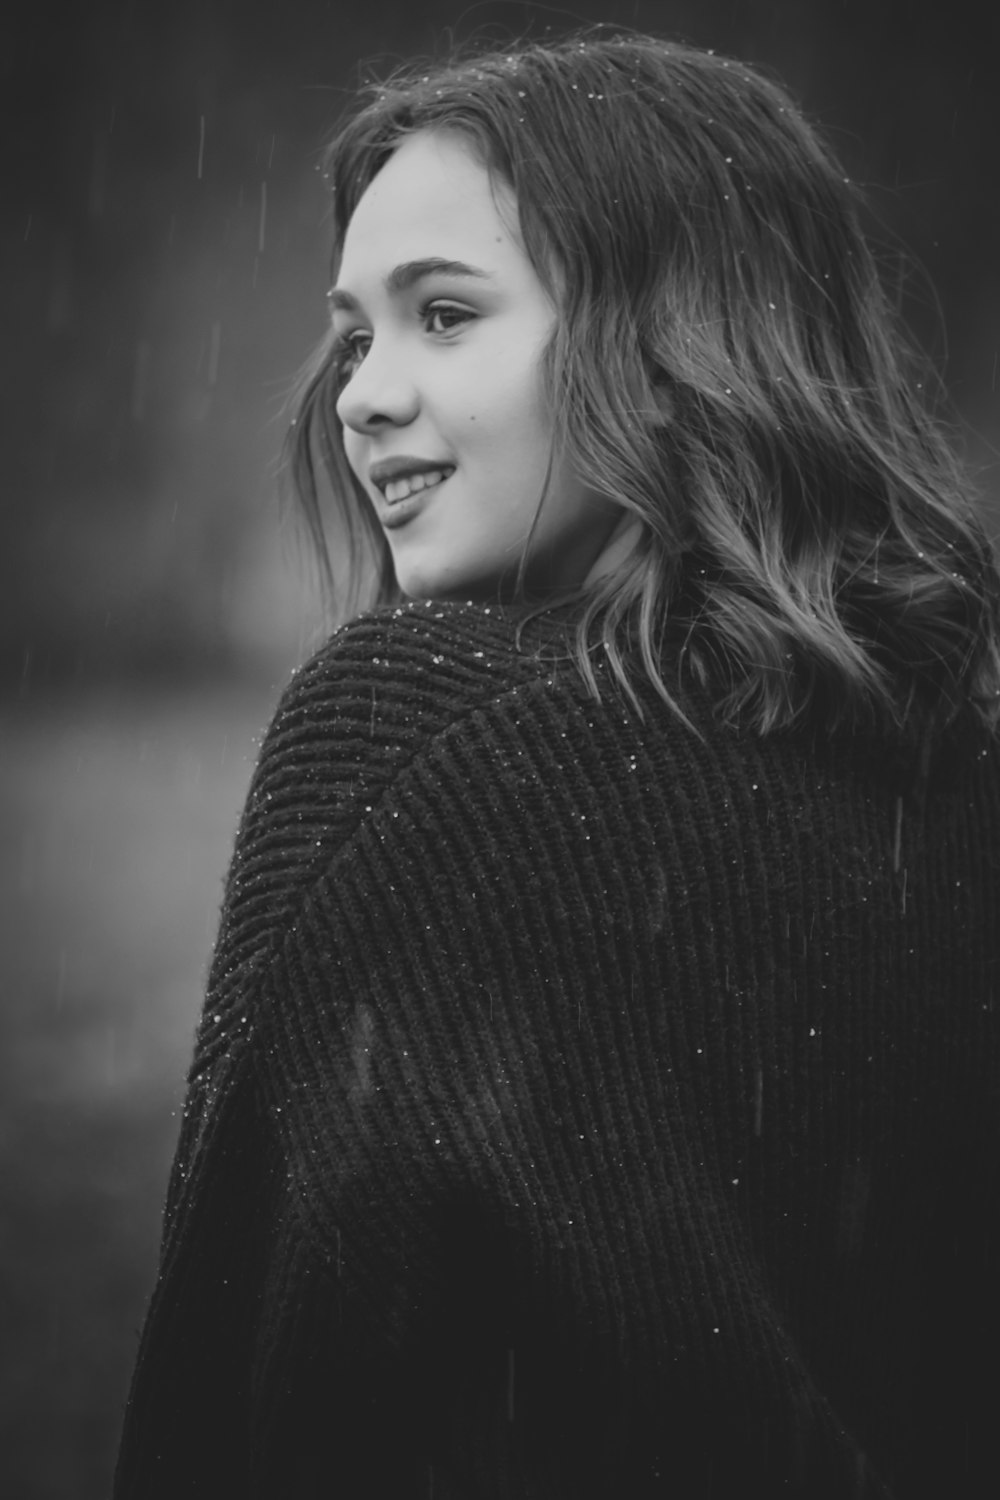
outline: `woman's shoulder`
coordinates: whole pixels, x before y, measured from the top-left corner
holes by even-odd
[[[263,739],[242,819],[235,860],[241,874],[261,864],[273,878],[278,864],[284,868],[284,883],[295,883],[347,842],[407,769],[478,712],[510,713],[509,705],[536,689],[557,691],[551,668],[527,641],[519,642],[515,623],[505,612],[480,605],[435,602],[380,609],[360,616],[341,628],[293,674]]]
[[[526,659],[513,614],[502,607],[455,601],[408,601],[395,606],[386,606],[361,614],[335,631],[296,675],[323,679],[342,678],[347,671],[353,679],[368,675],[382,680],[388,667],[392,681],[397,673],[418,672],[451,678],[457,669],[459,679],[472,685],[511,670],[522,677]],[[431,672],[441,666],[445,673]]]
[[[435,735],[457,718],[487,702],[514,693],[550,676],[547,666],[530,642],[521,639],[511,614],[498,607],[446,601],[415,601],[364,613],[337,630],[293,676],[280,701],[267,739],[271,747],[310,738],[349,740],[356,736],[375,741],[383,730],[411,744]]]
[[[226,969],[236,951],[248,962],[278,940],[312,883],[349,851],[381,808],[395,801],[401,782],[436,751],[446,760],[449,737],[461,740],[463,728],[475,730],[475,717],[517,719],[517,702],[536,693],[559,693],[550,665],[519,634],[509,614],[482,605],[434,602],[381,609],[361,615],[339,630],[293,674],[263,739],[244,808],[226,889],[216,973]],[[461,774],[471,771],[466,753]],[[489,728],[478,737],[488,743]]]

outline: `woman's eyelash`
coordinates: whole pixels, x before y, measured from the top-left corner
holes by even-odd
[[[371,335],[363,330],[356,330],[350,333],[339,336],[335,347],[340,356],[352,356],[356,358],[362,358],[371,340]]]
[[[428,322],[437,317],[444,317],[455,319],[441,332],[446,332],[450,329],[472,319],[474,315],[471,311],[458,305],[436,299],[425,304],[419,309],[419,316],[422,322]]]
[[[365,330],[358,329],[348,333],[338,335],[333,345],[331,358],[338,372],[347,377],[364,358],[372,336]],[[426,325],[437,319],[445,319],[445,326],[429,331],[443,336],[474,318],[475,314],[468,309],[449,302],[434,300],[421,305],[418,310],[419,321]]]
[[[329,358],[330,367],[339,385],[346,384],[364,357],[364,351],[356,348],[356,341],[360,338],[370,338],[359,331],[354,333],[337,335],[332,345]]]

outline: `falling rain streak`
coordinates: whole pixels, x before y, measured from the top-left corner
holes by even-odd
[[[261,181],[261,188],[259,226],[258,253],[262,255],[265,249],[266,219],[267,215],[267,186],[266,181]]]
[[[147,399],[151,358],[151,347],[148,341],[140,340],[136,346],[130,413],[132,420],[138,423],[144,420]]]
[[[209,346],[207,379],[209,387],[213,387],[217,384],[221,342],[221,322],[216,319],[211,328]]]
[[[65,948],[60,948],[59,952],[57,978],[54,1006],[54,1010],[57,1015],[61,1013],[66,990],[67,970],[67,957]]]
[[[88,214],[91,219],[98,219],[103,215],[106,203],[106,199],[109,153],[108,133],[99,129],[95,137],[91,165],[91,172],[88,196]]]
[[[894,836],[893,867],[894,873],[898,873],[900,868],[903,803],[902,797],[898,797],[896,803],[895,832]]]
[[[903,817],[903,799],[900,795],[896,801],[896,808],[893,855],[893,873],[899,875],[901,864],[902,825]],[[902,869],[901,896],[901,913],[905,918],[907,906],[908,871],[905,865]]]

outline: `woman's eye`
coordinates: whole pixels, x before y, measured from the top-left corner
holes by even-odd
[[[421,317],[430,333],[441,335],[448,333],[464,323],[471,320],[474,315],[467,309],[450,304],[434,303],[421,309]]]
[[[353,376],[369,352],[373,337],[372,332],[362,329],[337,335],[333,356],[339,378],[345,383]],[[426,304],[419,309],[419,318],[426,332],[438,337],[445,337],[475,317],[474,313],[467,309],[453,304],[439,302]]]
[[[364,358],[368,351],[371,343],[371,335],[360,331],[349,335],[345,339],[346,348],[350,357],[359,362]]]
[[[338,336],[334,351],[338,368],[341,374],[347,376],[351,375],[363,360],[369,349],[371,342],[371,334],[359,330],[354,332]]]

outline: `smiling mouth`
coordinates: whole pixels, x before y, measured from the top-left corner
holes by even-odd
[[[455,471],[449,467],[438,470],[430,470],[390,480],[385,486],[383,492],[387,504],[391,506],[425,490],[438,485]]]

